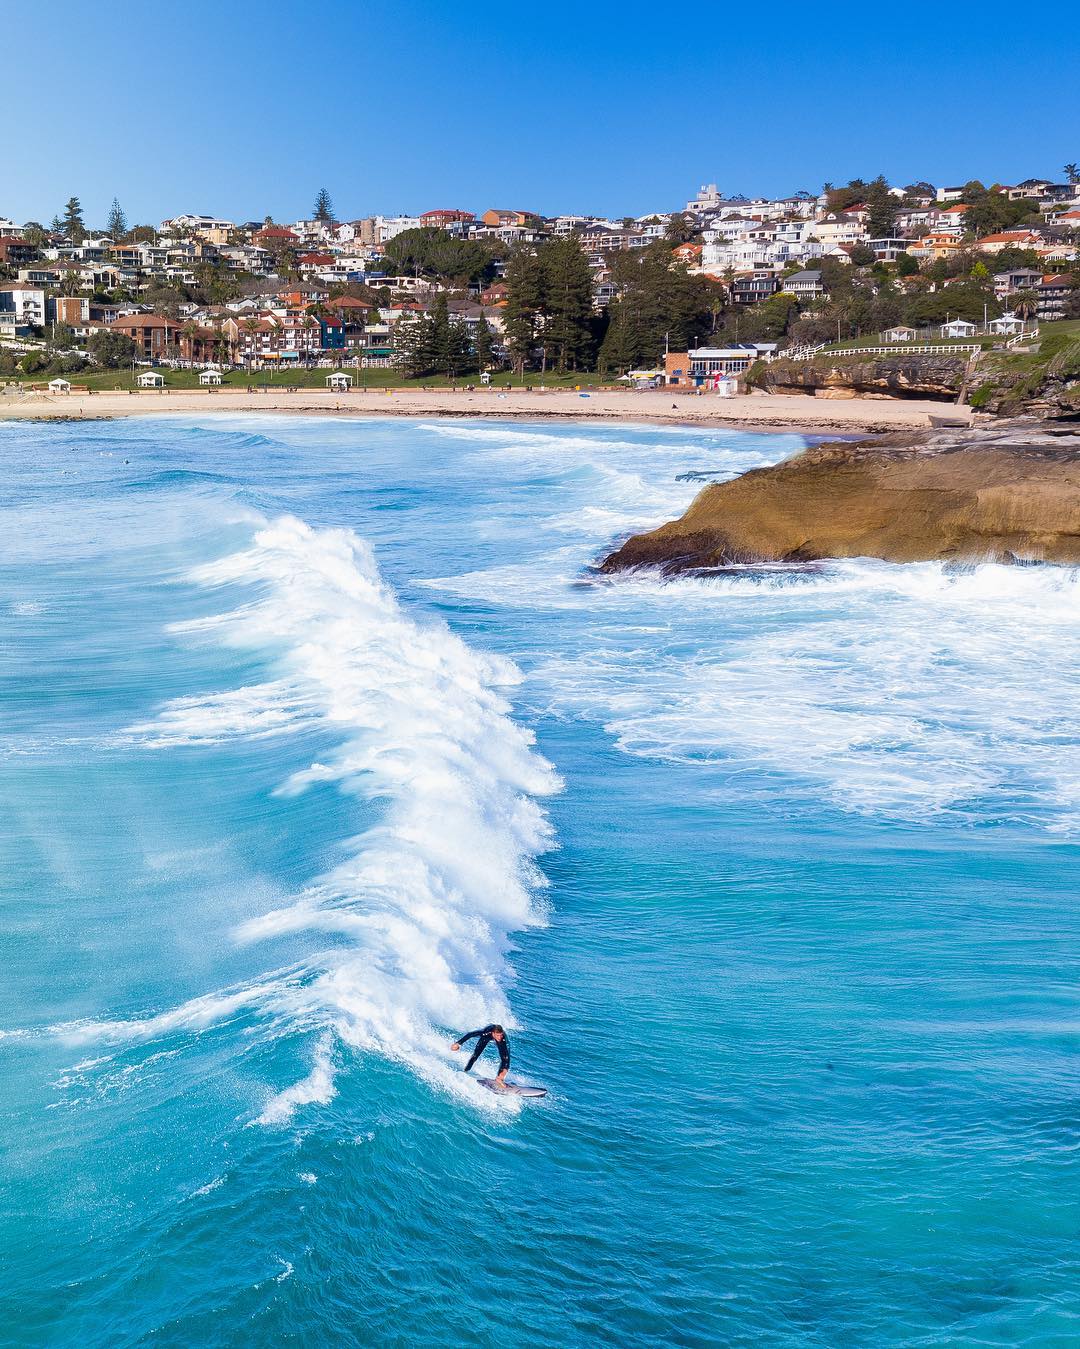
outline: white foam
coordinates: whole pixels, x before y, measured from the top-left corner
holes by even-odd
[[[558,709],[599,718],[627,753],[687,761],[714,759],[805,779],[845,809],[915,819],[949,810],[980,818],[1041,816],[1045,827],[1069,832],[1080,826],[1080,712],[1073,693],[1074,670],[1080,657],[1080,571],[979,566],[955,575],[937,564],[902,567],[857,560],[816,569],[665,582],[645,572],[613,582],[611,599],[637,621],[609,631],[603,649],[547,662],[535,675]],[[640,620],[652,612],[667,620],[650,638]]]
[[[352,841],[348,858],[287,905],[246,923],[237,935],[248,944],[299,931],[334,937],[325,953],[288,977],[273,975],[247,988],[212,994],[146,1020],[57,1027],[71,1037],[143,1038],[179,1030],[198,1030],[244,1008],[296,1027],[328,1026],[351,1045],[400,1058],[429,1080],[473,1096],[475,1087],[448,1066],[444,1027],[463,1029],[492,1019],[514,1024],[506,996],[510,933],[544,921],[536,857],[552,844],[551,828],[536,799],[559,789],[557,775],[535,751],[531,734],[514,723],[503,691],[521,680],[511,662],[472,650],[442,625],[414,623],[379,576],[369,547],[347,530],[315,530],[288,516],[260,529],[248,549],[199,568],[194,577],[203,587],[256,592],[237,606],[177,629],[184,637],[264,653],[275,677],[240,689],[168,703],[155,721],[129,730],[149,748],[285,733],[315,723],[341,737],[337,751],[293,773],[278,789],[288,796],[328,782],[380,809],[381,819]],[[333,1094],[334,1064],[329,1042],[320,1040],[311,1074],[273,1099],[259,1116],[262,1123],[281,1123],[301,1105],[328,1101]]]
[[[318,713],[312,706],[306,705],[302,694],[283,679],[273,682],[222,693],[177,698],[168,702],[151,722],[133,724],[125,734],[151,747],[210,744],[239,735],[261,738],[291,732],[318,721]]]
[[[323,1035],[317,1042],[311,1071],[305,1078],[274,1096],[264,1109],[256,1122],[263,1125],[279,1125],[289,1122],[298,1107],[313,1104],[328,1104],[336,1094],[334,1083],[336,1069],[333,1059],[330,1035]]]

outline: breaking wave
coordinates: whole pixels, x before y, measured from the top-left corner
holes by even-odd
[[[212,591],[243,592],[239,605],[172,628],[183,639],[260,653],[270,662],[274,677],[241,688],[169,701],[152,721],[129,727],[128,735],[147,749],[169,750],[306,731],[316,726],[336,740],[337,748],[291,773],[276,791],[289,798],[324,783],[363,803],[366,826],[347,845],[346,859],[279,908],[246,922],[235,936],[251,944],[302,931],[327,947],[303,966],[238,989],[220,991],[145,1020],[55,1028],[78,1038],[145,1039],[176,1031],[199,1031],[241,1011],[316,1034],[311,1073],[265,1105],[259,1123],[282,1123],[301,1105],[329,1100],[334,1093],[335,1035],[350,1046],[399,1058],[430,1081],[490,1099],[447,1063],[445,1028],[513,1020],[506,994],[511,933],[543,922],[543,878],[535,859],[552,845],[552,830],[538,800],[561,787],[552,767],[534,750],[532,733],[514,723],[504,691],[521,678],[511,662],[473,650],[441,625],[414,622],[381,578],[368,545],[346,529],[314,529],[291,516],[260,527],[248,548],[196,569],[193,581]]]

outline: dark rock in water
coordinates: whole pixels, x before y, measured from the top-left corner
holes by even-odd
[[[629,539],[600,565],[608,573],[637,566],[658,566],[670,571],[709,570],[765,563],[808,563],[830,558],[874,557],[899,562],[934,560],[971,564],[988,561],[1024,564],[1080,562],[1080,437],[1049,436],[1039,425],[1017,425],[985,431],[923,433],[917,442],[901,434],[856,442],[823,444],[770,468],[752,470],[730,481],[707,485],[680,519]]]

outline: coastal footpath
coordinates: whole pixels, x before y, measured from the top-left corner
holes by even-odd
[[[802,562],[839,558],[872,557],[900,563],[927,561],[1080,563],[1080,432],[1020,421],[984,430],[896,435],[852,443],[820,445],[774,466],[704,488],[682,518],[630,538],[601,564],[606,573],[647,565],[679,572],[757,563]]]
[[[973,415],[967,407],[946,407],[931,399],[850,398],[839,402],[806,395],[776,397],[760,394],[732,397],[677,395],[661,390],[600,390],[587,393],[571,390],[414,389],[352,390],[340,393],[309,389],[236,390],[223,388],[211,391],[102,392],[90,394],[0,394],[0,419],[99,419],[167,413],[194,415],[251,413],[348,416],[485,417],[524,419],[581,419],[719,425],[852,433],[927,428],[943,413],[966,425]]]

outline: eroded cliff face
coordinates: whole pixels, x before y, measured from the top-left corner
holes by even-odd
[[[629,539],[601,564],[604,572],[651,564],[675,571],[760,562],[790,562],[865,556],[900,562],[928,560],[1080,563],[1080,434],[1053,435],[1042,429],[1015,427],[993,431],[925,434],[917,445],[902,436],[816,447],[771,468],[753,470],[729,482],[707,486],[680,519]]]
[[[830,361],[826,356],[803,362],[777,361],[765,366],[760,375],[760,386],[770,393],[823,393],[834,396],[846,394],[852,397],[875,393],[891,397],[939,398],[945,401],[954,401],[963,386],[968,365],[967,356],[902,356],[876,358],[840,358]]]

